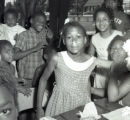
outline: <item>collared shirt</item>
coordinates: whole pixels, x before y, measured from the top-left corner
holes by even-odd
[[[30,54],[27,56],[19,60],[18,70],[19,74],[19,76],[26,79],[30,79],[32,80],[34,73],[37,67],[44,63],[44,61],[42,57],[43,55],[43,51],[42,49],[38,51]],[[15,46],[16,47],[22,50],[23,51],[30,49],[34,47],[40,42],[44,42],[45,45],[47,45],[46,36],[47,33],[45,29],[44,29],[39,33],[38,33],[32,28],[30,28],[30,29],[24,32],[23,32],[20,34]]]

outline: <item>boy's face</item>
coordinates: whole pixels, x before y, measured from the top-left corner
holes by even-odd
[[[14,100],[14,98],[5,87],[0,87],[0,120],[17,120],[18,114],[18,113]]]
[[[15,15],[11,14],[7,14],[5,18],[5,22],[8,26],[12,27],[16,25],[17,21],[17,19]]]
[[[37,16],[36,17],[32,19],[32,26],[37,32],[41,32],[44,27],[45,27],[46,21],[44,17],[45,16],[39,16],[41,15]]]
[[[111,48],[110,55],[112,59],[113,60],[119,62],[123,62],[127,56],[127,54],[123,48],[122,47],[124,43],[123,41],[119,40],[120,41],[115,41]]]
[[[14,53],[13,50],[13,46],[9,45],[7,45],[2,49],[1,54],[1,60],[5,62],[11,63],[13,61],[13,57]]]

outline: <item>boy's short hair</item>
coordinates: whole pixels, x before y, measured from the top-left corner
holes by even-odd
[[[13,45],[7,40],[0,40],[0,54],[1,52],[4,48],[4,47],[8,45],[11,46]]]
[[[13,96],[15,105],[18,109],[17,93],[16,84],[15,86],[14,82],[10,82],[13,80],[10,80],[15,78],[10,74],[4,70],[0,68],[0,87],[3,87],[7,89],[9,93]]]
[[[30,17],[33,19],[39,16],[43,16],[45,19],[46,21],[46,16],[43,12],[37,11]]]
[[[7,15],[10,14],[14,15],[17,19],[18,17],[18,13],[15,9],[11,8],[9,9],[7,9],[4,13],[4,15],[5,19]]]

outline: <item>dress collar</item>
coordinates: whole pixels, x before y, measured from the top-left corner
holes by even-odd
[[[61,54],[66,65],[71,69],[75,71],[82,71],[87,69],[92,65],[94,61],[94,57],[92,57],[88,60],[84,62],[81,63],[73,61],[71,57],[70,59],[70,57],[67,53],[67,51],[63,51],[65,52],[61,52]]]

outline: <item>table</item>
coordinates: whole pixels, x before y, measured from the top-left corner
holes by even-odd
[[[99,115],[105,113],[112,111],[119,108],[124,107],[122,106],[117,103],[110,103],[106,100],[108,99],[101,99],[99,100],[98,100],[94,102],[95,104]],[[79,120],[78,116],[75,114],[79,112],[79,111],[83,111],[84,106],[80,106],[82,107],[79,107],[73,110],[66,112],[54,117],[55,118],[58,120]],[[100,120],[106,120],[106,119],[102,117]]]

